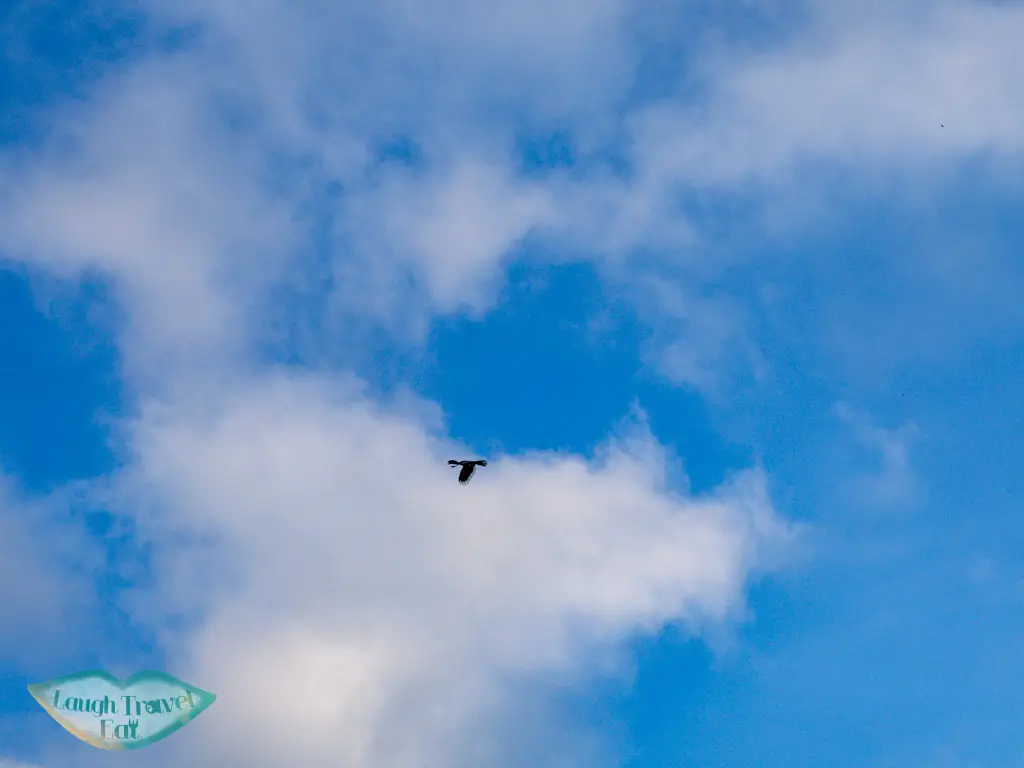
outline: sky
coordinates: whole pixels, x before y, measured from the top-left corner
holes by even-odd
[[[8,0],[0,15],[0,768],[106,765],[111,756],[71,737],[32,700],[25,686],[95,667],[120,676],[156,668],[217,695],[216,704],[167,740],[116,758],[128,765],[396,768],[800,768],[1022,768],[1024,604],[1022,442],[1024,427],[1024,219],[1024,4],[991,0],[754,0],[725,4],[697,0],[291,1]],[[448,458],[487,458],[468,486],[457,484]]]

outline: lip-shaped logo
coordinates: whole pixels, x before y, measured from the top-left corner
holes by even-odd
[[[44,709],[64,728],[78,738],[98,748],[109,750],[122,750],[142,748],[163,739],[189,722],[213,703],[217,696],[157,671],[141,671],[122,681],[102,671],[85,671],[47,682],[29,685],[28,690]]]

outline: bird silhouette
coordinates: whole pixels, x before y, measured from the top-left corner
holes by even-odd
[[[462,468],[458,477],[460,484],[467,484],[473,475],[477,466],[487,467],[487,460],[464,461],[450,460],[448,462],[449,466],[461,466]]]

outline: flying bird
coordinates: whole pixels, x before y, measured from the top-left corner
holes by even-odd
[[[473,475],[477,466],[487,467],[487,460],[466,461],[448,460],[449,466],[461,466],[462,468],[458,477],[460,484],[467,484]]]

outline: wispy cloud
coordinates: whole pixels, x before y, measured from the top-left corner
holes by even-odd
[[[400,2],[363,7],[261,3],[240,12],[224,2],[150,7],[156,24],[198,30],[173,54],[154,53],[101,83],[85,104],[56,112],[63,128],[46,154],[8,159],[1,231],[7,254],[68,274],[98,268],[118,282],[135,308],[130,329],[138,350],[205,349],[266,332],[268,315],[278,325],[299,322],[265,297],[270,285],[298,290],[312,302],[334,295],[325,319],[358,312],[418,338],[432,315],[491,307],[510,257],[524,236],[538,233],[614,270],[609,277],[646,279],[652,249],[663,265],[702,264],[680,277],[693,292],[715,283],[733,263],[709,248],[700,195],[757,195],[756,211],[778,207],[779,186],[814,185],[818,172],[831,166],[868,182],[868,169],[936,171],[958,162],[989,156],[994,174],[1020,154],[1019,35],[1024,16],[1017,5],[970,3],[823,4],[789,22],[779,44],[732,41],[726,48],[694,36],[686,81],[638,102],[628,96],[644,61],[641,45],[652,32],[638,21],[653,10],[643,3],[498,4],[485,14],[452,0],[449,15],[427,14]],[[568,127],[579,148],[577,167],[529,182],[517,178],[512,150],[516,134]],[[695,378],[694,360],[729,360],[722,347],[749,342],[742,312],[715,319],[717,331],[664,342],[665,352],[654,357],[683,378]],[[425,159],[420,168],[400,170],[375,162],[376,146],[396,136],[412,137]],[[260,319],[238,315],[241,307],[262,305]],[[615,173],[611,155],[623,158],[629,173]]]
[[[48,500],[30,499],[19,493],[11,478],[4,476],[0,478],[0,622],[5,627],[0,639],[0,658],[17,662],[24,669],[36,671],[44,665],[67,655],[69,649],[54,643],[44,650],[40,648],[39,638],[58,635],[67,627],[77,627],[79,637],[83,639],[94,631],[90,616],[96,606],[96,576],[103,563],[101,553],[92,546],[81,521],[68,516],[68,499],[57,497]]]
[[[886,507],[905,507],[919,501],[923,492],[920,480],[912,465],[910,454],[911,447],[919,432],[915,426],[910,424],[891,430],[874,425],[867,416],[846,403],[838,403],[835,407],[835,414],[849,430],[856,443],[868,455],[873,466],[858,477],[856,482],[867,501]]]

